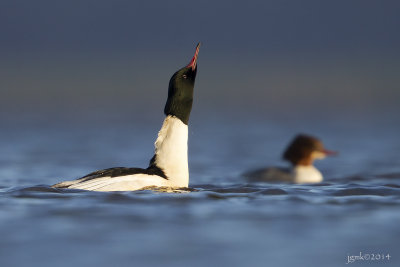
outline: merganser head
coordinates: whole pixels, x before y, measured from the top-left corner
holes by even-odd
[[[287,160],[294,166],[300,165],[307,166],[312,165],[314,160],[319,159],[324,159],[326,156],[338,154],[336,152],[325,149],[322,142],[318,139],[312,136],[301,134],[296,136],[286,149],[283,155],[283,159]]]
[[[200,44],[200,42],[196,47],[195,53],[192,59],[188,65],[175,72],[171,78],[169,83],[168,96],[164,111],[165,115],[170,115],[175,116],[187,125],[188,123],[193,101],[193,92],[194,86],[197,70],[197,61]]]

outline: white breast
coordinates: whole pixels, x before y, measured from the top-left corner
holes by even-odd
[[[313,166],[297,166],[292,170],[292,174],[294,178],[294,183],[318,183],[323,181],[323,177],[320,171]]]
[[[188,126],[179,119],[173,116],[167,116],[164,121],[162,128],[159,132],[158,137],[155,143],[155,152],[156,158],[155,162],[157,167],[161,168],[167,177],[171,187],[188,187],[189,179],[188,156]]]

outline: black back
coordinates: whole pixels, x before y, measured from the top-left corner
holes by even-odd
[[[138,174],[157,175],[166,179],[167,179],[167,177],[161,168],[159,168],[155,165],[150,165],[147,169],[139,168],[138,168],[117,167],[105,169],[93,172],[78,179],[85,179],[82,181],[87,181],[93,179],[104,177],[115,177],[131,175]]]

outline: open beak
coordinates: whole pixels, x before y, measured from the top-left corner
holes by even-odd
[[[195,53],[192,59],[188,65],[187,67],[191,67],[193,72],[195,70],[197,65],[197,61],[199,50],[201,43],[198,43],[196,47]]]

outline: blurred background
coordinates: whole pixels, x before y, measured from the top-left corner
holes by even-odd
[[[61,159],[59,168],[42,168],[37,177],[72,176],[94,169],[115,166],[145,166],[152,154],[152,145],[162,121],[169,79],[175,71],[190,61],[197,43],[201,40],[194,104],[190,123],[191,171],[203,175],[205,167],[219,168],[226,163],[236,167],[235,175],[249,167],[280,163],[280,152],[298,131],[318,135],[332,149],[341,150],[341,156],[328,163],[334,169],[354,173],[375,167],[378,160],[385,168],[398,165],[400,93],[400,36],[398,32],[400,21],[398,1],[313,1],[180,1],[133,1],[115,0],[44,1],[2,0],[0,4],[0,114],[3,140],[8,140],[2,149],[7,152],[6,164],[16,163],[9,155],[19,152],[19,157],[30,155],[29,161],[37,161],[38,154],[43,156],[42,164],[57,166],[57,153],[68,156],[69,166]],[[110,152],[99,156],[95,152],[81,157],[83,134],[93,142],[85,151],[107,144]],[[42,171],[51,169],[56,171],[46,174]],[[84,170],[75,168],[80,165],[85,166]],[[28,150],[28,144],[35,144]]]
[[[0,4],[0,108],[3,116],[28,115],[75,116],[135,112],[160,114],[165,101],[168,81],[173,72],[189,62],[197,42],[202,41],[193,114],[215,113],[216,111],[258,114],[268,117],[285,116],[291,118],[305,114],[367,117],[379,113],[388,116],[399,109],[400,36],[398,32],[400,22],[398,1],[346,0],[322,2],[317,0],[295,1],[290,0],[278,1],[153,1],[95,0],[49,1],[3,0]]]
[[[362,253],[383,253],[393,256],[384,266],[400,266],[398,256],[400,185],[400,75],[400,1],[342,0],[331,1],[311,0],[185,1],[135,0],[0,0],[0,199],[0,266],[69,266],[73,265],[98,266],[166,265],[179,266],[344,266],[348,256]],[[162,123],[169,79],[174,72],[189,63],[198,42],[202,42],[199,57],[193,109],[189,125],[189,150],[190,186],[200,190],[189,194],[164,194],[146,191],[118,193],[72,192],[56,192],[47,186],[64,180],[75,179],[95,170],[118,166],[146,167],[153,154],[153,144]],[[274,165],[284,166],[280,153],[299,131],[320,137],[328,149],[340,151],[339,156],[315,163],[324,175],[325,183],[316,185],[248,184],[240,175],[247,170]]]

